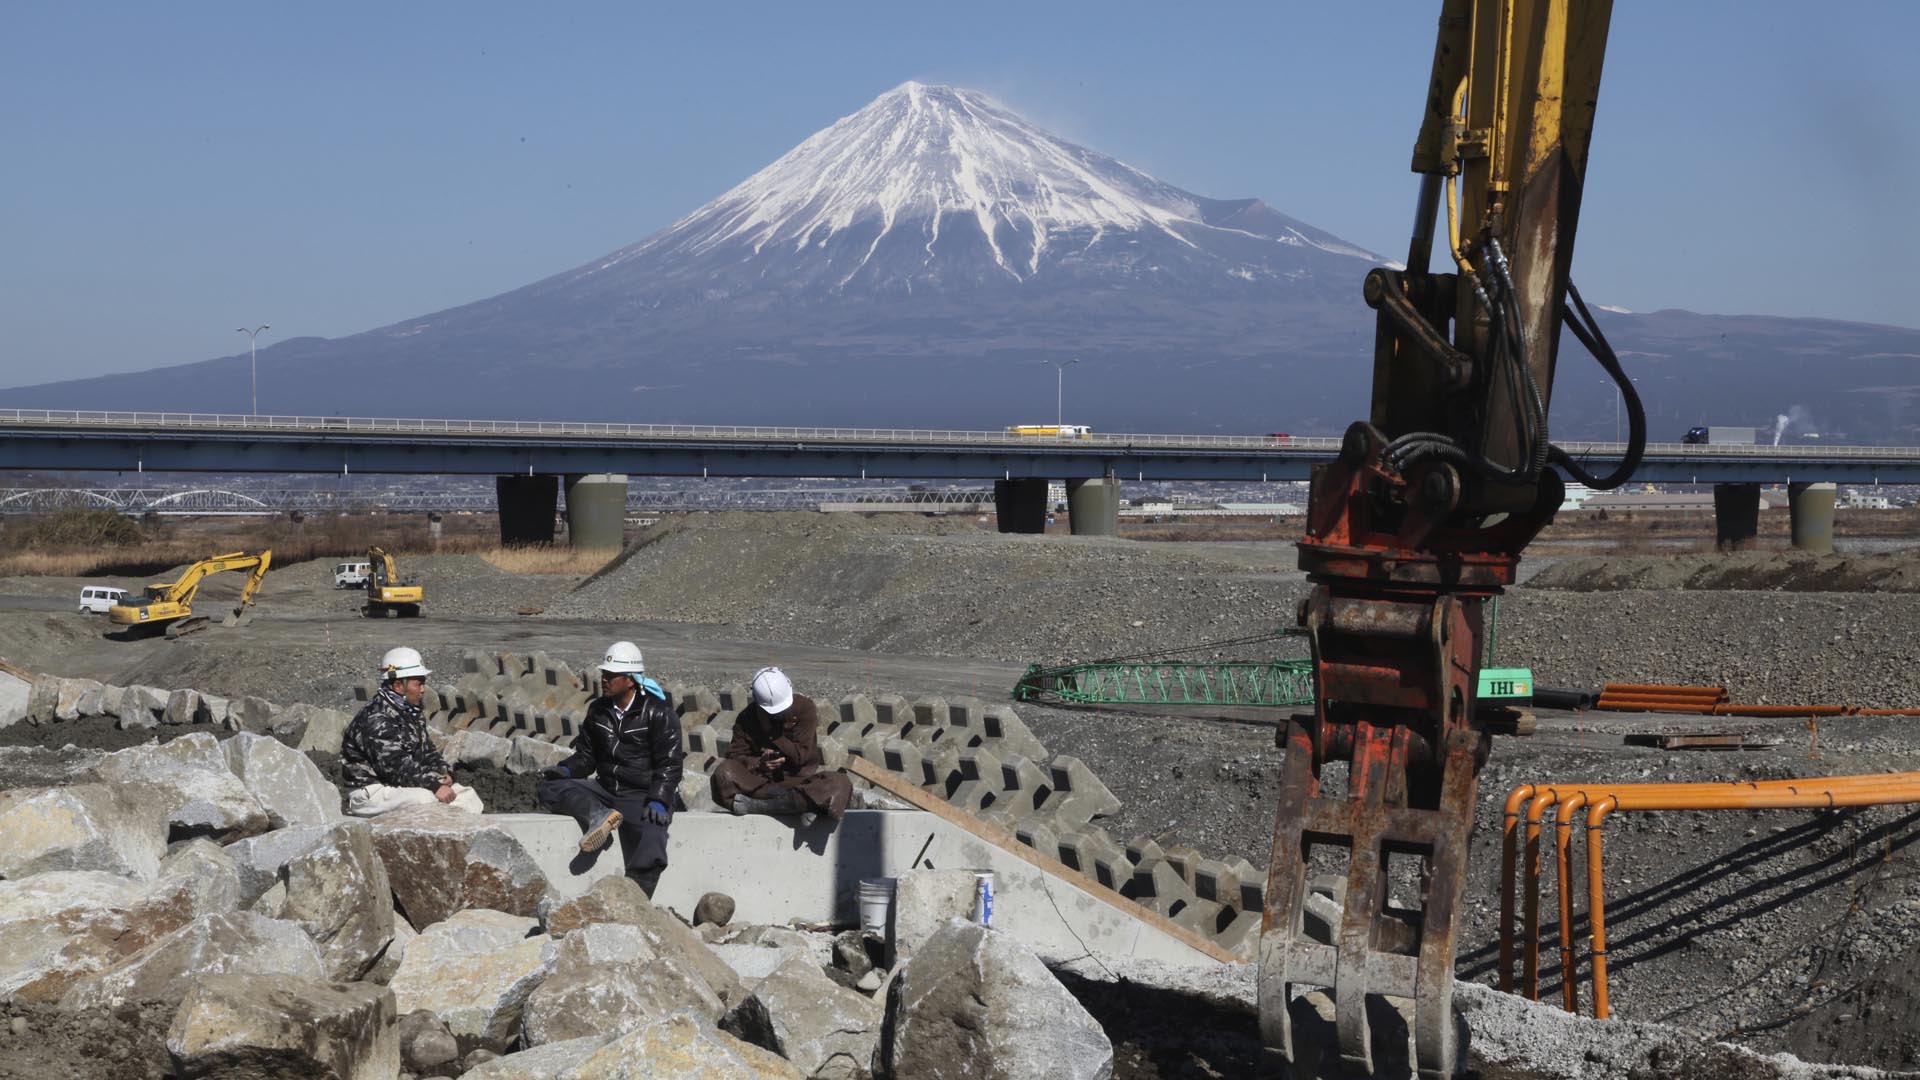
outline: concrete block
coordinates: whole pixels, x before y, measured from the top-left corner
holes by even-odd
[[[681,717],[696,713],[704,716],[711,716],[721,711],[721,707],[718,695],[710,688],[705,686],[695,686],[687,689],[679,699],[678,707]]]
[[[683,741],[689,754],[718,754],[723,747],[718,740],[718,734],[711,724],[702,724],[683,728]]]
[[[750,690],[744,683],[734,682],[721,687],[717,695],[718,706],[720,710],[735,713],[742,711],[752,702]]]
[[[1006,754],[1001,757],[1000,767],[1001,785],[1005,795],[1005,801],[1019,808],[1020,813],[1029,814],[1040,810],[1052,794],[1051,774],[1026,757],[1016,754]]]
[[[1234,913],[1219,903],[1195,897],[1167,914],[1175,923],[1204,936],[1211,938],[1225,925],[1231,921]]]
[[[852,725],[863,733],[875,722],[877,716],[873,701],[864,694],[855,693],[842,698],[837,707],[841,723]]]
[[[1060,849],[1057,835],[1047,822],[1037,818],[1027,818],[1018,822],[1011,831],[1020,842],[1049,857],[1056,857]]]
[[[1188,845],[1171,845],[1164,848],[1164,858],[1181,880],[1192,886],[1194,881],[1194,869],[1197,863],[1204,858],[1198,851]]]
[[[946,722],[949,727],[968,729],[969,732],[978,733],[980,726],[980,720],[986,708],[986,704],[976,697],[967,696],[948,699],[948,713]]]
[[[1252,961],[1256,954],[1263,916],[1262,910],[1257,909],[1235,909],[1223,928],[1210,935],[1217,944],[1241,957],[1245,961]]]
[[[960,871],[952,899],[960,916],[971,913],[973,871],[986,868],[995,872],[995,925],[1045,957],[1064,960],[1085,955],[1131,957],[1184,967],[1216,967],[1218,961],[1128,914],[1129,908],[1099,899],[1099,887],[1073,872],[1049,873],[931,814],[917,811],[854,810],[833,828],[823,821],[797,833],[790,821],[759,815],[688,813],[676,817],[669,839],[670,868],[660,881],[654,902],[689,917],[703,894],[720,891],[736,898],[735,924],[780,924],[792,919],[850,927],[858,924],[858,882],[865,877],[901,877],[926,869]],[[912,902],[914,885],[905,890]]]
[[[875,721],[880,724],[897,727],[903,726],[914,719],[912,707],[905,697],[896,693],[884,693],[873,698]]]
[[[702,753],[688,755],[683,762],[683,773],[690,775],[696,773],[704,777],[710,777],[713,770],[721,759],[718,755]]]
[[[357,684],[353,688],[353,695],[356,703],[363,703],[370,702],[378,693],[379,685],[377,681],[368,680]]]
[[[1121,810],[1121,802],[1080,758],[1068,755],[1057,755],[1048,766],[1052,792],[1043,805],[1044,810],[1057,820],[1084,823],[1098,817],[1110,816]]]
[[[912,704],[912,715],[916,725],[932,728],[944,728],[949,722],[949,703],[944,697],[926,696],[915,699]]]
[[[1198,901],[1190,886],[1173,868],[1167,860],[1162,859],[1149,864],[1137,864],[1133,883],[1132,898],[1138,903],[1160,914],[1171,917],[1187,905]]]
[[[823,767],[830,770],[844,768],[848,752],[844,744],[832,736],[824,735],[818,738],[817,743]]]
[[[938,779],[931,765],[923,759],[919,748],[912,743],[899,739],[890,739],[883,742],[880,761],[888,770],[901,774],[917,787],[932,788],[937,785]]]
[[[531,664],[526,654],[510,651],[502,651],[498,654],[499,664],[499,669],[502,675],[517,679],[531,671]]]
[[[1034,736],[1010,705],[998,704],[986,708],[981,717],[981,730],[987,742],[1002,753],[1016,753],[1035,760],[1046,760],[1050,755],[1042,743]]]

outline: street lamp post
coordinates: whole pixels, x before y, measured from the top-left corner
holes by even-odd
[[[1064,366],[1080,363],[1079,358],[1063,362],[1051,359],[1043,361],[1055,366],[1057,374],[1056,385],[1056,435],[1063,424],[1063,386]]]
[[[248,334],[250,341],[250,361],[252,394],[250,415],[257,415],[257,334],[272,328],[264,324],[254,329],[250,330],[244,327],[237,328],[236,332]]]

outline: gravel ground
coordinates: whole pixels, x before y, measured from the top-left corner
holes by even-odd
[[[611,636],[635,638],[664,678],[719,687],[770,661],[790,666],[804,692],[828,701],[850,691],[1002,697],[1026,661],[1148,653],[1275,632],[1307,590],[1287,543],[1148,543],[1097,538],[993,536],[968,523],[921,519],[716,514],[677,519],[648,531],[623,561],[575,589],[573,579],[515,578],[470,557],[415,558],[402,567],[429,585],[428,619],[370,625],[347,612],[358,594],[332,592],[317,562],[270,576],[255,625],[167,642],[101,643],[99,621],[71,613],[78,580],[0,581],[0,655],[41,671],[352,708],[350,693],[386,641],[418,641],[436,670],[457,671],[460,651],[540,648],[584,667]],[[1615,1016],[1676,1023],[1807,1058],[1913,1069],[1920,914],[1920,816],[1901,807],[1858,811],[1619,815],[1608,827],[1607,879]],[[1532,666],[1542,685],[1593,686],[1610,681],[1724,684],[1738,701],[1920,706],[1920,606],[1893,592],[1920,567],[1912,555],[1815,561],[1775,556],[1612,560],[1528,559],[1530,580],[1501,603],[1499,662]],[[1498,739],[1483,778],[1459,952],[1462,979],[1495,980],[1500,801],[1514,784],[1552,780],[1694,780],[1827,775],[1920,769],[1920,727],[1913,718],[1845,718],[1820,722],[1543,714],[1536,736]],[[1269,722],[1020,706],[1021,716],[1051,751],[1082,756],[1125,804],[1105,825],[1118,840],[1146,834],[1266,865],[1280,763]],[[1774,739],[1767,749],[1710,755],[1625,746],[1628,732],[1731,729]],[[1141,1042],[1128,1075],[1203,1075]],[[1296,641],[1202,649],[1196,656],[1299,655]],[[1543,994],[1558,1000],[1558,947],[1542,954]]]

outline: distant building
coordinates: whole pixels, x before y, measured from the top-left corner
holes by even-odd
[[[1892,504],[1890,498],[1886,496],[1864,494],[1856,491],[1847,491],[1842,494],[1838,506],[1845,509],[1892,509]]]

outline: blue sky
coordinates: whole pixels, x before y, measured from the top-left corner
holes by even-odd
[[[1437,3],[763,4],[328,4],[73,4],[12,0],[0,19],[0,387],[178,363],[245,351],[234,326],[271,323],[262,345],[296,335],[341,336],[508,290],[636,241],[722,192],[814,132],[907,78],[983,89],[1052,130],[1205,196],[1255,197],[1362,246],[1401,257],[1416,183],[1406,167],[1429,67]],[[1920,246],[1920,124],[1909,104],[1912,43],[1920,37],[1920,3],[1745,3],[1619,4],[1615,13],[1574,277],[1589,300],[1635,308],[1817,316],[1919,326],[1912,255]]]

